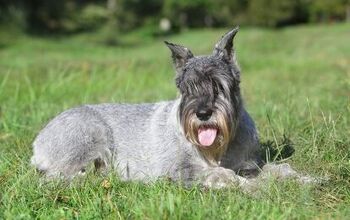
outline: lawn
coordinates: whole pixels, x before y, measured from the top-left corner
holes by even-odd
[[[163,45],[163,39],[189,46],[195,54],[211,53],[213,45],[227,29],[214,29],[190,30],[178,35],[153,39],[138,31],[121,37],[126,42],[118,47],[102,45],[99,34],[84,34],[68,37],[42,38],[0,31],[0,219],[145,219],[341,219],[350,217],[350,38],[350,23],[318,26],[302,26],[276,30],[270,30],[242,27],[235,40],[235,45],[242,70],[242,89],[246,107],[256,122],[262,143],[272,143],[278,149],[284,146],[284,136],[293,142],[295,153],[287,161],[297,170],[311,175],[330,178],[327,182],[314,186],[300,186],[294,182],[272,183],[257,196],[253,197],[234,189],[214,190],[205,190],[195,187],[190,189],[162,180],[150,185],[133,182],[121,182],[113,173],[106,177],[91,172],[85,178],[70,184],[58,181],[44,182],[29,163],[32,152],[31,144],[38,131],[54,116],[65,109],[87,103],[120,102],[153,102],[175,98],[177,94],[174,82],[174,74],[168,49]]]

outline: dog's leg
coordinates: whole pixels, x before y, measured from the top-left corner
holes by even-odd
[[[237,187],[242,188],[246,187],[249,183],[249,180],[245,178],[235,174],[236,173],[232,170],[221,167],[212,167],[214,168],[209,168],[203,171],[200,178],[201,178],[201,184],[205,187],[218,189],[226,187]]]
[[[261,164],[261,160],[259,156],[259,143],[258,134],[255,125],[253,121],[245,109],[242,109],[242,113],[239,119],[237,130],[234,138],[229,145],[226,153],[224,154],[220,165],[226,168],[232,169],[242,176],[250,176],[248,177],[256,176],[259,172]]]
[[[191,187],[197,185],[208,188],[215,188],[215,189],[227,187],[238,187],[245,184],[246,178],[236,175],[234,171],[232,170],[217,166],[210,165],[195,155],[186,155],[180,163],[176,163],[171,167],[175,170],[169,170],[167,176],[169,176],[171,180],[182,183],[187,187]]]

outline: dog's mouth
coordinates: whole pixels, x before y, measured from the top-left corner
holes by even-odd
[[[218,134],[218,129],[217,127],[209,126],[202,126],[198,128],[198,141],[201,146],[206,147],[210,147],[214,143],[216,138]]]

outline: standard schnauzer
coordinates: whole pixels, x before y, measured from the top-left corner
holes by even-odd
[[[253,121],[244,107],[240,91],[240,70],[237,63],[233,46],[233,39],[239,28],[235,28],[224,35],[216,45],[211,55],[205,56],[194,56],[188,48],[171,43],[165,42],[171,51],[176,73],[176,85],[180,93],[179,99],[151,104],[110,104],[86,105],[68,110],[60,114],[45,126],[33,142],[34,154],[31,160],[33,165],[49,177],[62,176],[69,179],[84,171],[89,164],[94,163],[96,167],[115,170],[122,180],[140,180],[145,182],[150,181],[163,177],[189,185],[197,183],[206,187],[213,187],[218,188],[230,185],[243,186],[249,185],[250,179],[238,174],[251,175],[261,171],[262,163],[259,157],[259,141],[257,131]],[[277,176],[298,175],[288,166],[275,166],[279,169],[273,169]]]

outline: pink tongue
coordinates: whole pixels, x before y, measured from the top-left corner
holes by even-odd
[[[211,146],[215,140],[217,133],[217,129],[213,128],[199,128],[198,131],[198,139],[201,145],[204,146]]]

